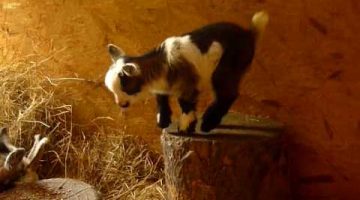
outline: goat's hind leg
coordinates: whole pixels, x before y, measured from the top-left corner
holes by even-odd
[[[212,81],[214,93],[214,98],[215,98],[211,104],[206,110],[202,117],[201,131],[208,132],[217,127],[220,123],[222,118],[228,111],[233,103],[236,99],[238,95],[238,86],[240,77],[237,76],[237,73],[229,71],[221,71],[214,77]]]
[[[235,100],[237,96],[218,96],[214,102],[209,106],[203,115],[202,120],[203,120],[201,126],[201,131],[206,132],[208,132],[217,127],[220,123],[222,118],[228,111]]]

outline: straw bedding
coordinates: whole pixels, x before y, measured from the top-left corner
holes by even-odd
[[[52,59],[51,54],[46,57],[39,57],[35,55],[26,56],[20,59],[2,53],[0,62],[0,104],[0,113],[0,126],[9,127],[10,137],[15,144],[29,149],[34,134],[40,133],[49,137],[51,141],[46,150],[38,172],[40,178],[61,177],[68,177],[81,179],[94,186],[103,193],[104,199],[164,199],[164,190],[161,155],[151,150],[140,138],[129,135],[121,131],[102,126],[81,126],[74,123],[72,119],[72,106],[60,100],[66,96],[66,92],[60,92],[61,83],[54,84],[52,80],[43,73],[47,69],[44,64]]]

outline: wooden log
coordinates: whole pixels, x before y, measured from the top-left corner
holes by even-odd
[[[199,132],[199,127],[200,123],[198,123],[195,133],[187,135],[181,135],[177,134],[176,122],[163,131],[161,138],[165,164],[165,178],[167,189],[167,199],[172,200],[253,200],[257,199],[276,200],[282,200],[289,199],[290,195],[287,177],[286,162],[283,155],[282,140],[281,138],[283,126],[279,123],[272,120],[242,115],[233,113],[229,113],[223,120],[220,126],[207,134],[203,134]]]
[[[17,184],[10,188],[1,192],[0,193],[0,200],[12,200],[16,199],[21,200],[76,200],[80,199],[95,200],[100,200],[101,198],[100,194],[90,185],[78,180],[66,178],[54,178],[50,179],[45,179],[34,182],[28,183],[23,183]]]

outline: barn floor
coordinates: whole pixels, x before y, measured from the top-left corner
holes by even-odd
[[[251,69],[242,82],[240,96],[232,110],[249,114],[273,117],[287,124],[288,154],[292,189],[295,199],[338,199],[355,200],[360,194],[358,187],[360,183],[360,114],[360,68],[358,60],[360,29],[359,19],[360,3],[356,0],[343,1],[339,0],[328,1],[294,0],[290,3],[285,0],[252,0],[248,1],[232,0],[207,0],[201,1],[179,0],[155,0],[151,1],[139,0],[106,0],[102,1],[90,0],[63,0],[59,1],[37,0],[1,0],[0,24],[1,28],[0,42],[3,55],[17,57],[33,54],[37,54],[50,59],[45,63],[48,67],[47,75],[62,83],[58,92],[67,94],[64,101],[73,105],[74,122],[91,127],[100,125],[122,130],[129,134],[140,135],[155,149],[159,148],[159,130],[155,124],[155,106],[151,98],[123,113],[115,106],[111,95],[105,88],[103,83],[104,75],[110,63],[105,47],[109,42],[117,44],[131,54],[140,54],[160,43],[165,37],[189,31],[199,26],[216,21],[230,21],[247,26],[252,15],[256,10],[265,9],[270,13],[270,23],[263,40],[259,45],[256,58]],[[206,97],[199,103],[202,108],[211,100]]]

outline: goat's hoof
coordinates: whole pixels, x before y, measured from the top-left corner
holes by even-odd
[[[185,135],[193,133],[193,132],[186,130],[178,130],[178,134],[181,135]]]
[[[164,119],[162,120],[157,123],[158,127],[163,129],[168,127],[170,125],[171,121],[170,119]]]
[[[179,127],[178,129],[178,133],[181,134],[191,134],[195,132],[196,124],[197,124],[197,120],[196,120],[192,122],[188,125],[188,127],[184,129],[183,129]]]
[[[202,132],[210,132],[212,129],[216,128],[217,125],[216,125],[209,123],[202,123],[200,129]]]

